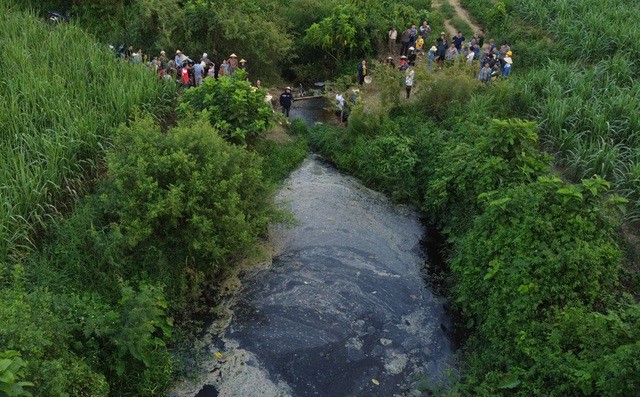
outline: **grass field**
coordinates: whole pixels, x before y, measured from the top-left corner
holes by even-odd
[[[640,89],[638,63],[640,59],[639,43],[636,39],[640,30],[633,17],[640,11],[640,3],[630,3],[619,0],[603,3],[593,0],[572,1],[516,0],[495,4],[488,0],[466,0],[462,3],[469,8],[499,41],[510,39],[514,53],[515,73],[512,83],[513,96],[507,106],[516,115],[537,120],[540,124],[539,132],[547,149],[555,155],[558,163],[574,179],[586,178],[596,174],[603,176],[612,183],[618,192],[630,200],[629,220],[640,220],[640,104],[638,100]]]
[[[161,83],[152,77],[147,70],[118,63],[108,50],[98,45],[78,28],[71,26],[55,27],[20,13],[9,12],[9,6],[3,2],[0,6],[0,47],[3,53],[0,63],[0,261],[32,245],[34,233],[45,227],[48,216],[64,209],[63,203],[69,203],[77,196],[87,178],[96,174],[113,126],[125,121],[135,107],[161,109],[173,99],[173,87]]]

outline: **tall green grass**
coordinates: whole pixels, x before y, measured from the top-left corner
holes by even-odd
[[[640,43],[637,39],[640,28],[634,17],[640,10],[640,3],[615,0],[605,3],[594,0],[569,1],[531,0],[515,0],[493,3],[488,0],[464,0],[464,4],[493,31],[501,35],[497,40],[509,39],[514,53],[515,73],[511,82],[514,94],[505,104],[514,115],[536,119],[540,124],[539,132],[549,150],[555,154],[558,164],[572,177],[579,179],[598,174],[611,181],[616,190],[631,201],[628,217],[631,221],[640,219],[640,185],[637,171],[640,167],[640,85],[639,81]],[[501,3],[504,16],[495,20]],[[535,32],[535,40],[525,32]],[[539,39],[542,31],[546,38]]]
[[[75,25],[52,26],[3,2],[0,6],[0,134],[0,261],[24,251],[33,244],[34,233],[46,226],[48,217],[64,209],[64,205],[79,194],[86,179],[96,175],[113,126],[125,121],[133,108],[160,109],[172,101],[174,88],[158,81],[144,68],[118,63],[107,50],[94,42]]]

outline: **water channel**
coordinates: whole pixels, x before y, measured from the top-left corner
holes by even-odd
[[[242,288],[227,300],[227,305],[233,314],[224,326],[211,329],[204,349],[207,356],[200,376],[195,380],[180,382],[169,395],[206,397],[301,396],[401,396],[428,395],[423,390],[441,387],[450,380],[449,372],[453,365],[452,346],[444,330],[450,325],[441,298],[436,296],[425,281],[425,263],[428,259],[420,243],[425,231],[417,211],[410,207],[393,205],[383,195],[366,188],[354,178],[344,175],[315,155],[310,155],[289,178],[277,197],[278,202],[292,212],[296,220],[295,226],[274,226],[270,232],[270,240],[275,252],[271,263],[246,271],[242,278]],[[309,103],[293,109],[292,115],[301,114],[306,121],[316,120],[320,101],[310,99]]]

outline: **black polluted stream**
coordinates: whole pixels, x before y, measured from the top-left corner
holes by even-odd
[[[232,315],[223,328],[217,330],[205,349],[208,356],[197,381],[183,381],[169,392],[169,396],[337,396],[417,396],[440,390],[452,382],[454,367],[452,345],[446,334],[449,322],[443,306],[443,298],[436,296],[424,280],[426,256],[420,243],[424,230],[417,211],[410,207],[393,205],[383,195],[366,188],[354,178],[343,175],[314,155],[310,155],[289,178],[276,199],[295,216],[295,226],[273,226],[269,235],[276,251],[271,265],[250,269],[242,277],[242,287],[228,302]]]

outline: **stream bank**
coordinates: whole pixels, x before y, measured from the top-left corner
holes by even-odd
[[[261,266],[247,269],[241,277],[243,287],[224,302],[224,310],[230,314],[208,328],[201,342],[205,358],[202,371],[195,381],[185,381],[175,386],[168,396],[223,396],[227,397],[276,396],[390,396],[423,395],[425,390],[439,389],[450,382],[453,365],[453,347],[446,333],[451,327],[443,299],[437,296],[424,279],[426,255],[422,242],[425,231],[418,212],[411,207],[394,205],[382,194],[366,188],[354,178],[344,175],[315,155],[310,155],[297,170],[293,172],[277,196],[277,201],[293,214],[297,222],[293,227],[274,225],[269,234],[274,253],[273,260]],[[316,110],[292,109],[309,121],[320,106],[309,102]]]

